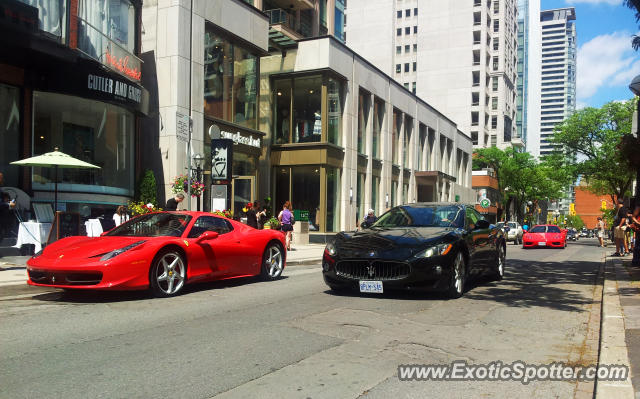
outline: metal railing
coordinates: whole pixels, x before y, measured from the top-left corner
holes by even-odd
[[[90,57],[97,60],[111,68],[135,80],[140,80],[140,74],[141,66],[143,61],[121,45],[107,36],[100,30],[78,16],[78,50]]]
[[[297,21],[295,17],[283,9],[272,9],[264,11],[269,17],[270,25],[283,25],[298,33],[300,33],[296,27]]]

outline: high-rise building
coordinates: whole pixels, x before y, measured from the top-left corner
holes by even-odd
[[[539,141],[540,83],[540,62],[541,52],[540,16],[539,0],[518,0],[518,47],[517,76],[516,90],[517,94],[516,107],[516,132],[529,149],[529,138]]]
[[[553,151],[555,147],[552,142],[554,128],[575,111],[576,103],[576,46],[575,9],[572,7],[563,9],[545,10],[540,13],[540,18],[542,37],[541,80],[540,135],[538,143],[532,141],[530,148],[534,155],[546,155]]]
[[[517,10],[516,0],[470,0],[462,4],[439,0],[402,0],[350,0],[348,6],[347,44],[365,58],[422,98],[432,104],[457,123],[461,130],[470,135],[475,147],[523,145],[514,123],[516,114]]]

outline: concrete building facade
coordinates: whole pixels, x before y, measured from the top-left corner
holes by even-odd
[[[463,3],[434,0],[417,1],[367,0],[351,0],[348,6],[347,44],[409,90],[414,92],[456,122],[461,130],[470,136],[476,147],[523,145],[515,126],[516,109],[517,5],[515,0],[476,0]]]
[[[576,103],[576,58],[577,40],[575,23],[576,15],[574,7],[542,11],[540,15],[542,37],[541,80],[540,135],[538,142],[532,136],[530,148],[533,155],[538,156],[548,154],[556,149],[551,140],[555,126],[571,115],[575,111]]]

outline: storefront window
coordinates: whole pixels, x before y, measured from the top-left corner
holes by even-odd
[[[391,194],[391,205],[392,207],[398,205],[396,201],[397,196],[398,182],[396,181],[392,181]]]
[[[275,169],[275,200],[274,207],[275,215],[277,216],[286,201],[291,201],[290,190],[290,167],[279,167]]]
[[[369,113],[369,109],[370,95],[364,91],[360,91],[359,95],[358,118],[357,145],[357,149],[358,153],[364,154],[365,152],[366,135],[367,125]]]
[[[365,174],[359,173],[357,175],[357,190],[356,201],[357,205],[356,220],[359,224],[366,215],[364,209],[365,197],[364,199],[365,178]]]
[[[240,125],[247,128],[255,129],[257,118],[257,89],[259,62],[257,57],[248,50],[215,32],[211,25],[207,25],[205,36],[205,52],[204,56],[205,70],[204,84],[205,88],[204,98],[205,102],[204,109],[205,115]]]
[[[326,168],[327,183],[326,190],[327,194],[326,229],[327,232],[334,232],[339,230],[340,222],[339,223],[340,217],[340,170],[336,168]]]
[[[319,75],[309,77],[294,78],[294,87],[293,91],[294,95],[293,104],[294,115],[293,138],[293,143],[306,142],[321,142],[322,133],[321,96],[322,79]]]
[[[277,144],[289,143],[290,139],[291,120],[290,116],[291,98],[291,80],[288,79],[275,82],[275,88],[276,94],[274,100],[275,107],[274,124],[274,143]]]
[[[328,113],[328,142],[338,145],[341,145],[341,135],[342,113],[344,99],[342,93],[342,85],[340,81],[330,78],[328,80],[328,88],[327,92],[328,100],[328,107],[327,105]]]
[[[383,124],[384,117],[385,111],[385,105],[384,101],[376,98],[374,104],[374,110],[373,121],[372,154],[373,158],[380,159],[380,142],[381,128]]]
[[[378,199],[378,195],[380,187],[380,178],[376,176],[373,176],[373,181],[371,195],[372,209],[374,209],[375,215],[378,216],[380,215],[379,208]]]
[[[66,22],[66,1],[53,1],[31,0],[17,0],[23,3],[29,5],[38,9],[39,29],[64,39],[66,30],[65,28]]]
[[[135,8],[129,0],[81,0],[79,8],[78,48],[94,58],[102,60],[105,53],[113,54],[115,50],[111,48],[113,42],[125,49],[130,53],[134,53],[135,47]]]
[[[100,169],[60,169],[58,173],[59,191],[66,191],[133,196],[134,172],[134,117],[132,113],[120,107],[96,101],[65,95],[51,93],[35,92],[33,96],[34,117],[33,122],[33,156],[53,151],[56,146],[63,152],[74,157],[101,167]],[[33,167],[33,190],[53,190],[54,173],[52,168]]]
[[[291,187],[292,197],[291,201],[294,209],[301,210],[305,210],[309,211],[309,219],[314,229],[319,229],[320,220],[317,214],[320,206],[320,166],[310,166],[302,167],[298,166],[292,169]]]
[[[394,109],[393,114],[393,125],[391,149],[392,149],[392,164],[399,165],[398,150],[398,143],[401,129],[402,121],[402,113]]]
[[[256,159],[254,156],[244,153],[238,151],[234,151],[233,156],[233,175],[238,176],[251,176],[255,175],[256,171]]]
[[[16,87],[0,84],[0,173],[2,173],[4,181],[4,186],[14,187],[18,187],[18,177],[20,173],[20,167],[9,163],[20,159],[20,119],[21,117],[20,90]]]

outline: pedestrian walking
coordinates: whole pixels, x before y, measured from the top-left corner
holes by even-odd
[[[178,204],[182,202],[183,201],[185,197],[183,193],[179,193],[174,196],[174,197],[169,199],[166,204],[165,209],[165,210],[170,211],[176,211],[177,209]]]
[[[282,227],[282,231],[285,232],[285,239],[287,250],[290,251],[291,249],[291,241],[292,237],[293,225],[295,222],[293,213],[291,211],[291,205],[290,201],[286,201],[283,206],[282,211],[278,214],[278,219]]]
[[[369,227],[370,226],[377,221],[377,218],[373,209],[369,209],[368,212],[367,216],[364,218],[363,223],[364,225],[365,223],[365,227]]]
[[[596,226],[597,230],[597,235],[599,243],[599,247],[605,247],[606,245],[604,239],[605,229],[605,225],[603,220],[602,217],[598,217]]]
[[[253,203],[248,203],[246,209],[247,207],[246,216],[247,222],[246,224],[256,229],[258,228],[257,217],[255,209]]]
[[[614,239],[616,247],[616,251],[612,256],[624,256],[628,251],[625,234],[626,227],[628,214],[628,210],[624,205],[624,198],[619,198],[617,202],[618,209],[614,221]]]
[[[634,235],[637,240],[639,233],[640,235],[640,204],[636,205],[632,214],[631,219],[630,230],[632,230]],[[636,241],[636,245],[634,245],[632,262],[632,266],[640,266],[640,246]]]

